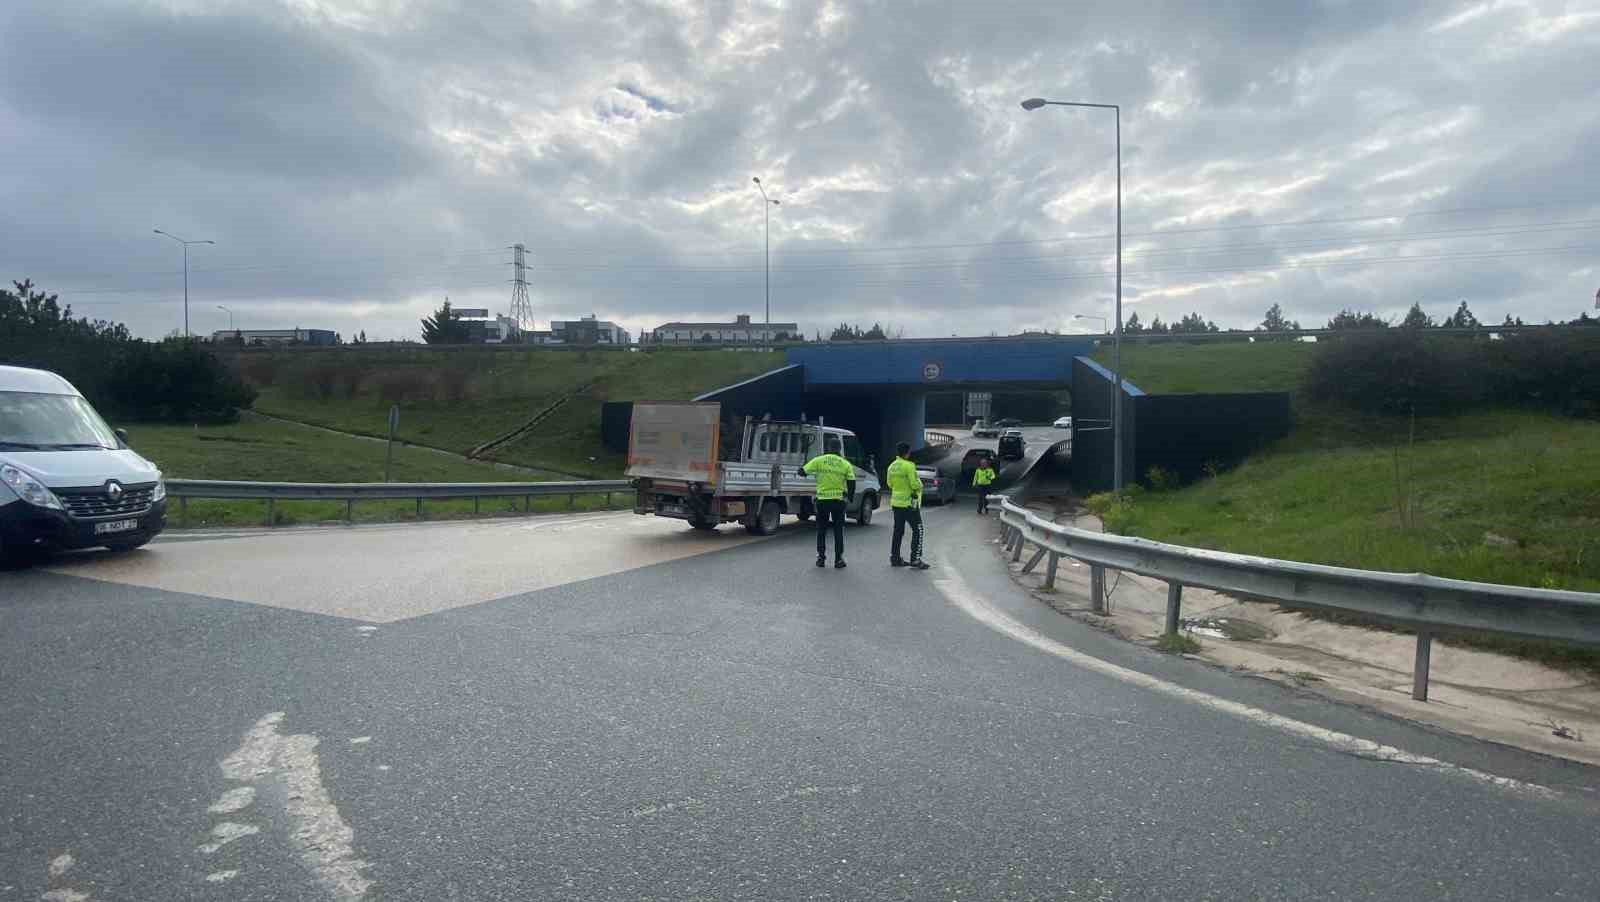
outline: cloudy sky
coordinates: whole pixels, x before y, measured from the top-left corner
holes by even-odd
[[[597,2],[342,0],[110,3],[13,1],[0,8],[1,278],[31,278],[84,312],[157,336],[182,325],[181,249],[151,229],[218,243],[191,250],[192,328],[242,327],[323,327],[385,339],[416,336],[417,320],[447,295],[459,306],[509,307],[510,244],[527,245],[532,302],[539,323],[593,313],[640,330],[668,321],[763,317],[763,205],[752,175],[772,192],[772,318],[816,331],[846,320],[915,336],[1099,329],[1073,314],[1106,314],[1114,294],[1114,131],[1111,111],[1018,107],[1030,95],[1122,105],[1126,307],[1146,321],[1197,311],[1225,326],[1253,326],[1273,301],[1310,327],[1344,306],[1397,316],[1415,300],[1440,317],[1465,298],[1480,318],[1568,319],[1593,306],[1600,274],[1600,2],[1240,1],[1207,3]]]

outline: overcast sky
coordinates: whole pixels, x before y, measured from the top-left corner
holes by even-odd
[[[182,325],[181,249],[151,229],[218,243],[191,249],[191,321],[197,333],[227,326],[227,305],[239,327],[323,327],[376,339],[416,337],[418,320],[447,295],[458,305],[509,309],[510,244],[527,244],[532,302],[539,324],[593,313],[639,330],[672,320],[763,318],[763,208],[753,175],[782,203],[771,211],[772,319],[824,331],[842,320],[923,336],[1099,329],[1073,314],[1106,315],[1114,298],[1114,131],[1111,111],[1018,107],[1029,96],[1122,105],[1125,307],[1146,321],[1198,311],[1224,326],[1254,326],[1274,300],[1308,327],[1347,307],[1398,316],[1415,300],[1440,317],[1465,298],[1480,318],[1568,319],[1593,306],[1600,270],[1600,2],[1259,2],[645,3],[329,0],[115,3],[14,1],[0,5],[1,278],[30,278],[87,313],[156,337]]]

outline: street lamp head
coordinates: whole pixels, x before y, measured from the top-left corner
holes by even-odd
[[[777,206],[782,205],[780,201],[776,199],[769,200],[773,206]]]
[[[199,243],[205,243],[210,245],[214,245],[217,243],[213,240],[203,240],[205,241]]]
[[[1021,102],[1022,108],[1027,111],[1037,110],[1048,103],[1044,98],[1030,98]]]
[[[153,229],[153,232],[157,234],[166,234],[166,233],[159,229]]]
[[[754,177],[753,176],[752,181],[757,184],[761,184],[759,177]]]

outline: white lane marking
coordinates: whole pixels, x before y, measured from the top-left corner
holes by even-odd
[[[1298,737],[1322,743],[1342,752],[1375,760],[1418,766],[1472,779],[1507,790],[1548,798],[1558,797],[1555,792],[1545,787],[1457,765],[1337,731],[1318,726],[1188,688],[1102,660],[1071,648],[1009,617],[972,591],[958,575],[949,573],[935,580],[934,584],[950,603],[992,630],[1084,668],[1140,687],[1171,696]]]
[[[226,778],[249,784],[274,783],[280,787],[291,828],[289,838],[302,860],[334,900],[362,899],[372,883],[359,872],[368,864],[354,856],[352,827],[345,823],[322,783],[317,755],[318,737],[304,734],[282,735],[277,730],[285,712],[273,712],[261,718],[246,734],[242,745],[219,764]]]
[[[63,853],[55,858],[49,863],[48,870],[49,876],[53,879],[62,877],[74,865],[75,861],[74,857],[69,853]]]
[[[57,887],[41,894],[40,899],[44,902],[88,902],[90,896],[71,887]],[[49,882],[59,882],[76,863],[75,858],[67,851],[50,860],[47,866]],[[5,886],[6,891],[12,890],[13,886]]]
[[[62,888],[47,891],[40,896],[41,902],[87,902],[91,899],[89,895],[70,888]]]
[[[363,633],[370,634],[375,632],[380,628],[374,625],[365,625],[356,627],[357,631]]]
[[[228,790],[217,801],[207,808],[209,812],[221,814],[238,812],[253,803],[256,791],[253,787],[244,786]]]
[[[863,787],[860,783],[841,786],[804,786],[791,791],[782,793],[770,799],[768,803],[776,803],[798,798],[804,798],[827,794],[855,795],[860,793]]]
[[[258,826],[233,822],[224,822],[215,826],[211,832],[213,841],[200,846],[199,851],[203,854],[213,854],[229,844],[245,837],[257,834],[261,831]]]
[[[205,878],[207,882],[216,883],[220,884],[228,881],[235,877],[239,872],[235,869],[211,872]]]
[[[368,744],[372,738],[370,735],[366,736],[354,737],[349,740],[350,744],[355,745]]]

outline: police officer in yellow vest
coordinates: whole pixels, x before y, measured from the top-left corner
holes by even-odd
[[[856,487],[854,466],[839,454],[829,452],[820,455],[807,462],[799,471],[802,476],[816,477],[817,567],[825,567],[826,535],[831,523],[834,539],[835,569],[844,569],[846,565],[844,558],[844,522],[848,503],[853,499]]]
[[[978,494],[978,515],[987,514],[989,489],[997,476],[988,457],[983,457],[973,475],[973,484]]]
[[[894,567],[909,566],[918,570],[927,570],[930,566],[923,559],[924,530],[921,515],[923,487],[914,463],[910,459],[910,444],[901,441],[896,447],[897,457],[887,468],[887,482],[892,493],[891,503],[894,519],[890,564]],[[900,552],[903,536],[908,525],[912,529],[911,556],[909,561],[902,558]]]

